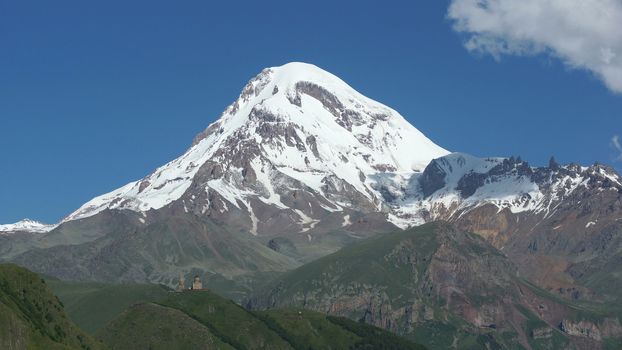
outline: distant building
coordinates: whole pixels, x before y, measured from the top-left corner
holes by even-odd
[[[194,276],[193,282],[189,288],[186,288],[185,281],[183,274],[180,274],[179,280],[178,283],[176,290],[178,292],[188,291],[189,290],[194,291],[207,290],[203,288],[203,285],[199,276]]]
[[[177,291],[180,292],[184,291],[186,289],[185,286],[185,280],[182,273],[181,275],[180,273],[179,283],[178,281]]]
[[[191,290],[202,290],[203,288],[202,283],[199,276],[195,276],[192,285]]]

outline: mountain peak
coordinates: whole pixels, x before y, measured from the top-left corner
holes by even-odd
[[[355,90],[338,77],[327,71],[315,65],[301,62],[291,62],[280,66],[278,66],[264,69],[261,74],[265,72],[271,75],[271,82],[276,86],[284,87],[293,86],[299,82],[311,82],[320,85],[329,90],[349,90],[353,91]]]
[[[359,93],[336,76],[312,64],[293,62],[278,67],[266,68],[248,82],[235,102],[226,108],[221,117],[196,137],[191,148],[179,158],[157,169],[153,174],[90,201],[63,221],[68,221],[93,215],[104,209],[128,209],[141,212],[161,208],[181,198],[191,187],[224,198],[220,209],[235,207],[249,212],[255,225],[258,221],[250,205],[251,198],[258,198],[269,205],[293,210],[301,222],[312,223],[314,219],[280,200],[279,187],[288,182],[288,188],[297,188],[307,191],[324,202],[320,207],[329,210],[342,210],[350,198],[359,196],[368,208],[380,208],[379,196],[372,187],[376,174],[387,172],[404,173],[421,172],[431,160],[450,153],[435,144],[407,121],[396,111]],[[337,188],[341,191],[353,191],[347,196],[329,199]],[[207,199],[199,213],[207,213],[214,202]],[[194,193],[193,201],[203,194]],[[186,211],[190,203],[183,206]]]
[[[302,62],[298,62],[294,61],[278,66],[271,67],[264,69],[274,71],[281,78],[297,80],[310,80],[310,81],[326,79],[331,80],[337,80],[343,82],[338,77],[323,69],[313,64]]]
[[[56,227],[56,225],[52,225],[39,222],[31,219],[26,218],[18,222],[12,224],[8,224],[0,225],[0,234],[5,233],[21,232],[44,233],[50,231]]]
[[[396,171],[421,171],[431,159],[450,153],[436,145],[410,124],[396,111],[359,93],[338,77],[312,64],[293,62],[279,67],[265,69],[247,84],[237,100],[225,110],[222,117],[204,132],[205,136],[218,127],[221,134],[236,130],[243,125],[254,125],[272,123],[296,125],[297,130],[307,134],[320,133],[319,137],[330,135],[334,138],[326,138],[325,143],[340,146],[347,144],[352,147],[370,148],[369,154],[389,151],[388,159],[383,159],[384,164]]]

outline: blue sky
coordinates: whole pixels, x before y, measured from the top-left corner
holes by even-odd
[[[459,13],[448,17],[448,6],[465,1],[330,1],[298,2],[286,1],[210,2],[108,1],[104,2],[60,1],[4,1],[0,6],[0,223],[12,222],[28,217],[54,223],[91,198],[140,178],[184,152],[195,135],[218,117],[224,108],[236,98],[244,84],[263,68],[293,61],[311,62],[337,75],[361,92],[396,109],[425,134],[444,148],[480,156],[519,156],[535,165],[544,165],[552,154],[561,162],[608,163],[620,168],[612,138],[622,133],[622,95],[597,64],[588,63],[575,70],[572,59],[581,59],[575,52],[562,52],[552,41],[547,48],[526,53],[505,44],[506,51],[470,46],[480,28],[456,25],[460,21],[471,26],[474,22]],[[509,37],[485,38],[503,42]],[[510,35],[503,27],[499,35]]]

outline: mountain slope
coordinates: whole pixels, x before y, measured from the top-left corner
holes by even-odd
[[[594,305],[570,304],[543,291],[520,278],[513,264],[503,255],[477,235],[465,233],[447,224],[431,223],[417,228],[382,236],[346,248],[285,274],[249,302],[252,308],[303,307],[366,322],[417,339],[430,348],[511,347],[516,343],[525,348],[560,348],[563,344],[586,348],[599,347],[604,339],[619,339],[622,334],[617,313],[603,313]],[[559,325],[570,324],[583,329],[594,327],[591,333],[580,334]]]
[[[249,288],[246,283],[253,283],[251,279],[255,276],[285,271],[299,265],[297,262],[261,244],[245,234],[222,226],[207,219],[202,219],[190,214],[182,213],[148,225],[137,227],[128,231],[114,232],[87,243],[68,245],[60,245],[45,249],[33,249],[16,257],[14,261],[44,274],[68,280],[84,280],[106,282],[114,281],[127,283],[140,282],[159,283],[172,286],[176,284],[181,273],[189,280],[195,275],[200,275],[212,289],[222,285],[226,295],[232,294],[237,290],[243,291]]]
[[[51,292],[39,276],[29,271],[14,265],[1,264],[0,269],[0,348],[9,350],[18,349],[97,349],[103,347],[80,330],[68,319],[63,310],[63,306]]]

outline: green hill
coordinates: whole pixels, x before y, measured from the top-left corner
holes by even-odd
[[[239,349],[258,349],[265,348],[266,344],[270,344],[270,349],[290,349],[288,343],[272,331],[262,322],[246,310],[233,302],[222,298],[211,292],[186,292],[182,293],[174,293],[160,304],[178,309],[186,313],[200,322],[206,325],[228,343]]]
[[[161,285],[149,284],[109,284],[90,282],[81,282],[63,281],[53,278],[47,278],[46,281],[51,290],[57,295],[64,305],[66,312],[72,320],[84,330],[92,334],[99,330],[129,307],[135,304],[160,300],[165,298],[169,293],[170,289]]]
[[[23,268],[9,264],[0,264],[0,349],[6,350],[31,349],[98,349],[103,347],[72,323],[63,310],[63,305],[52,293],[44,281],[37,275]]]
[[[218,338],[204,325],[181,311],[171,308],[150,303],[132,306],[109,324],[99,334],[99,338],[115,350],[129,350],[148,349],[152,350],[185,349],[235,349]]]
[[[151,303],[136,305],[125,311],[97,333],[97,337],[114,349],[305,349],[391,349],[418,350],[422,347],[381,329],[342,318],[331,317],[312,311],[291,309],[251,312],[232,302],[207,291],[174,293],[157,304]]]
[[[355,322],[347,318],[330,316],[313,311],[300,309],[283,309],[258,312],[253,313],[265,322],[272,329],[283,337],[296,349],[351,349],[355,350],[372,349],[380,350],[385,349],[424,350],[425,347],[383,330],[360,322]]]

